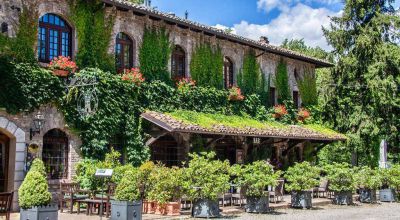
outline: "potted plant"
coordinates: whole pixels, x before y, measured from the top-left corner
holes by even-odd
[[[353,204],[352,196],[353,192],[356,188],[356,184],[354,174],[354,170],[346,163],[334,163],[334,164],[326,166],[327,177],[329,181],[331,190],[334,191],[334,196],[333,203],[339,205],[348,205]]]
[[[288,168],[284,176],[288,182],[286,189],[291,192],[291,207],[296,208],[312,208],[312,193],[311,189],[317,185],[318,185],[318,179],[320,174],[320,170],[316,167],[312,166],[307,162],[303,162],[301,163],[297,163],[293,166]]]
[[[111,220],[134,220],[142,218],[142,206],[140,192],[138,186],[138,173],[133,170],[129,170],[125,172],[124,176],[116,188],[115,193],[115,200],[111,200]]]
[[[305,122],[309,117],[310,119],[310,112],[306,109],[305,108],[301,108],[298,112],[297,114],[298,118],[298,121],[303,122]]]
[[[273,109],[273,116],[275,119],[279,119],[288,114],[288,113],[287,109],[285,105],[281,104],[282,105],[275,105]]]
[[[44,169],[43,162],[39,159],[35,159],[32,166],[30,171],[27,174],[23,182],[18,191],[19,197],[19,204],[21,208],[20,213],[20,219],[25,220],[58,219],[58,209],[57,205],[50,204],[52,198],[51,194],[48,190],[48,184],[44,173],[45,167]]]
[[[374,203],[377,201],[376,194],[376,190],[380,188],[382,184],[382,181],[379,175],[377,170],[364,166],[359,169],[356,174],[355,179],[356,177],[356,182],[360,191],[359,192],[360,196],[359,198],[360,202],[365,203]]]
[[[140,86],[145,80],[142,73],[141,73],[139,68],[132,68],[130,69],[125,69],[124,72],[121,77],[122,80],[127,81],[133,83],[138,86]]]
[[[247,203],[245,207],[246,212],[259,213],[264,213],[269,211],[269,195],[266,193],[264,191],[267,186],[277,186],[277,181],[281,174],[281,172],[274,172],[272,165],[264,161],[256,161],[251,164],[245,165],[236,165],[232,167],[232,174],[236,177],[235,182],[243,191],[246,198]]]
[[[230,167],[229,162],[227,161],[214,160],[215,152],[208,152],[210,153],[190,154],[188,155],[192,158],[189,162],[188,167],[184,169],[184,188],[189,199],[193,200],[192,215],[194,217],[199,217],[203,218],[216,217],[220,216],[218,201],[218,196],[222,193],[227,191],[230,187],[229,183],[230,177],[229,173]]]
[[[380,201],[383,202],[392,202],[396,201],[396,197],[397,197],[395,189],[396,189],[400,188],[400,165],[393,165],[392,167],[385,169],[380,169],[379,173],[380,173],[381,178],[382,182],[382,187],[379,192]]]
[[[148,191],[152,183],[149,180],[151,174],[155,168],[155,164],[151,161],[148,161],[144,163],[139,167],[138,178],[139,185],[141,196],[143,203],[143,213],[150,214],[154,214],[156,206],[154,201],[148,200]]]
[[[180,215],[180,200],[182,193],[182,170],[176,167],[168,168],[161,164],[158,164],[150,175],[149,181],[153,183],[148,191],[148,200],[156,202],[155,214],[165,215],[172,216],[176,216]]]
[[[242,95],[241,90],[239,87],[233,86],[233,87],[229,89],[229,93],[228,100],[231,101],[240,101],[244,100],[245,97]]]
[[[71,60],[70,57],[59,56],[53,58],[48,67],[53,70],[53,74],[60,77],[67,77],[77,69],[76,63]]]
[[[177,89],[179,92],[184,93],[184,94],[188,92],[193,88],[196,86],[196,81],[193,80],[189,78],[180,78],[176,83]]]

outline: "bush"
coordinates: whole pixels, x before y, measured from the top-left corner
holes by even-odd
[[[121,201],[135,201],[140,200],[140,193],[138,187],[138,174],[131,170],[130,170],[125,173],[125,174],[115,191],[115,199]]]
[[[32,163],[31,168],[30,166],[30,171],[36,171],[40,173],[44,176],[46,177],[47,175],[43,161],[40,159],[36,158]]]
[[[151,201],[155,201],[160,204],[165,204],[169,202],[173,202],[177,201],[181,198],[182,192],[182,178],[183,170],[176,167],[170,168],[165,167],[165,166],[160,164],[155,167],[149,177],[149,182],[152,182],[148,191],[148,195],[147,199]]]
[[[131,171],[136,173],[138,172],[136,168],[135,168],[130,164],[126,164],[128,165],[119,166],[114,169],[113,174],[111,179],[111,183],[112,182],[118,185],[124,176],[125,176],[126,172]]]
[[[383,188],[390,188],[395,189],[400,188],[400,165],[393,165],[392,167],[385,169],[380,169],[379,172],[381,177],[382,183]]]
[[[220,194],[224,192],[229,189],[229,183],[230,177],[229,173],[230,167],[229,163],[226,159],[225,161],[214,160],[215,155],[216,156],[215,152],[208,152],[210,153],[190,154],[188,155],[192,158],[190,161],[187,168],[185,168],[184,175],[184,188],[188,195],[192,199],[205,199],[216,200]]]
[[[273,166],[263,161],[257,161],[250,164],[244,166],[240,165],[236,165],[232,167],[232,173],[235,177],[235,183],[242,188],[243,188],[246,196],[263,196],[265,188],[270,185],[275,187],[277,184],[277,179],[280,177],[281,173],[280,171],[274,173]]]
[[[350,165],[346,163],[333,163],[335,164],[325,166],[325,169],[328,175],[327,176],[330,186],[329,184],[330,189],[336,192],[348,191],[352,191],[356,189],[356,184],[354,174],[355,173],[354,169],[350,168]]]
[[[77,163],[76,168],[76,172],[75,181],[77,181],[83,189],[93,190],[97,190],[101,185],[101,181],[97,178],[94,176],[97,168],[98,166],[99,161],[90,159],[84,159]]]
[[[361,188],[375,190],[380,188],[382,184],[382,179],[377,170],[376,170],[365,166],[358,169],[356,174],[355,176],[355,180],[359,188]]]
[[[19,204],[21,208],[25,209],[29,209],[33,207],[40,206],[46,206],[50,204],[51,200],[51,194],[48,190],[48,185],[47,181],[45,177],[41,172],[34,169],[34,170],[29,171],[18,191],[19,197]],[[40,167],[39,165],[36,167]]]
[[[303,191],[308,190],[318,185],[318,179],[320,174],[320,170],[317,167],[311,166],[309,162],[304,162],[300,163],[295,163],[295,165],[291,167],[289,167],[285,174],[285,177],[289,183],[287,185],[286,189],[289,191]]]
[[[150,185],[152,184],[149,180],[151,174],[155,168],[155,164],[151,161],[147,161],[140,166],[138,170],[138,181],[140,188],[141,192],[146,199],[147,195],[147,191],[148,191]]]

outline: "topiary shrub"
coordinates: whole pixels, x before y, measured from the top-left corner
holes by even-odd
[[[385,169],[380,169],[379,172],[382,182],[382,184],[383,188],[387,188],[396,189],[400,188],[400,165],[393,165],[392,167]]]
[[[119,166],[114,169],[113,174],[111,179],[111,183],[112,182],[118,185],[121,181],[124,176],[125,176],[126,172],[131,171],[136,173],[137,171],[138,170],[131,165],[132,164],[126,164],[128,165]]]
[[[365,166],[358,169],[356,174],[355,176],[355,180],[359,188],[374,190],[379,189],[382,185],[382,179],[377,170],[376,169],[372,169],[369,167],[368,167]]]
[[[327,173],[327,177],[329,181],[329,186],[330,190],[337,192],[351,191],[355,190],[357,186],[355,180],[355,173],[354,169],[351,168],[349,164],[345,163],[333,163],[333,164],[325,166],[325,169]]]
[[[40,159],[36,158],[32,163],[31,168],[30,166],[30,171],[36,171],[40,173],[44,176],[48,175],[47,174],[45,170],[45,167],[43,161]]]
[[[124,175],[124,176],[118,185],[115,191],[115,199],[121,201],[128,201],[132,202],[135,201],[140,200],[140,192],[138,186],[138,174],[132,170],[128,170]]]
[[[289,191],[305,191],[310,189],[314,187],[319,184],[318,179],[320,174],[320,170],[316,167],[312,166],[309,162],[303,162],[301,163],[295,163],[295,165],[291,167],[289,167],[285,174],[285,177],[289,183],[287,184],[286,189]]]
[[[22,184],[18,191],[19,197],[18,201],[21,208],[25,209],[29,209],[33,207],[40,206],[46,206],[50,204],[51,200],[51,194],[48,190],[48,184],[46,178],[41,172],[34,170],[29,171]]]

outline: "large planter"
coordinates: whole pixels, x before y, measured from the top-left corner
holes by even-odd
[[[176,202],[169,202],[165,204],[161,204],[157,203],[156,205],[155,214],[161,215],[174,216],[179,216],[180,214],[180,203]]]
[[[377,202],[376,191],[377,190],[365,189],[360,189],[360,191],[359,198],[360,202],[365,203],[375,203]]]
[[[293,191],[291,195],[291,207],[294,208],[308,208],[306,209],[312,208],[312,192],[310,191]]]
[[[209,218],[220,217],[220,213],[218,201],[216,200],[203,199],[199,199],[194,201],[192,211],[192,215],[193,217],[204,218]]]
[[[246,202],[245,211],[251,213],[265,213],[269,211],[269,196],[261,196],[257,197],[253,196],[247,196],[246,198]]]
[[[115,200],[111,201],[111,219],[109,220],[141,220],[142,218],[142,205],[141,201],[127,202],[129,201],[113,201]]]
[[[351,191],[343,191],[339,192],[335,192],[334,195],[333,204],[340,205],[351,205],[353,204],[353,200],[352,193]]]
[[[56,205],[49,205],[51,206],[46,206],[34,207],[30,209],[21,209],[20,212],[20,220],[47,220],[45,219],[54,220],[58,220],[58,206]]]
[[[396,200],[396,193],[394,189],[381,189],[379,192],[380,201],[383,202],[395,202]]]
[[[145,214],[154,214],[156,210],[156,203],[152,201],[145,201],[147,200],[143,201],[143,207],[142,212]]]

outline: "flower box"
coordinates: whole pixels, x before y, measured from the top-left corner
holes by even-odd
[[[169,202],[165,204],[161,204],[157,203],[156,205],[155,214],[160,215],[175,216],[179,216],[180,214],[180,203],[178,202]]]
[[[156,210],[156,203],[152,201],[150,201],[144,200],[143,203],[143,210],[142,210],[144,214],[154,214]]]
[[[61,77],[67,77],[69,75],[69,71],[65,70],[58,69],[54,69],[53,71],[53,75]]]

